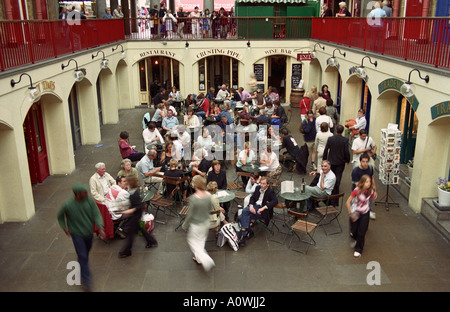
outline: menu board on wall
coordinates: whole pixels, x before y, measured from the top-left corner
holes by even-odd
[[[254,64],[254,71],[255,77],[257,81],[264,81],[264,64]]]
[[[302,78],[302,65],[301,63],[299,64],[292,64],[292,70],[291,83],[291,87],[292,89],[296,89],[300,82]]]

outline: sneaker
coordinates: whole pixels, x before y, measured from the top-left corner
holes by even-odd
[[[370,211],[370,219],[371,219],[375,220],[376,218],[376,213],[372,211]]]
[[[356,251],[354,253],[354,257],[360,257],[361,255],[362,254]]]
[[[355,241],[357,240],[352,240],[350,243],[350,247],[353,248],[355,248],[357,242]]]
[[[122,239],[124,239],[127,237],[126,233],[122,230],[124,229],[118,228],[117,229],[115,233]]]

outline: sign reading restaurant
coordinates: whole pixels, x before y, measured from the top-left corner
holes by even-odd
[[[139,54],[140,58],[143,58],[149,56],[157,56],[155,55],[161,56],[159,55],[167,56],[173,58],[175,57],[175,53],[167,50],[161,49],[152,49],[154,50],[150,50],[142,52]]]

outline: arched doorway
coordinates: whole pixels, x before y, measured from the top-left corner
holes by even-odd
[[[398,102],[396,122],[402,134],[400,161],[402,163],[407,163],[414,158],[415,148],[416,144],[419,121],[415,112],[412,106],[406,98],[401,95],[398,98]]]
[[[287,56],[281,55],[276,55],[268,57],[268,86],[276,88],[280,97],[280,102],[285,102],[286,96],[286,70]],[[294,88],[294,86],[291,87]]]
[[[68,102],[71,128],[73,148],[75,151],[80,145],[81,147],[81,130],[79,112],[79,106],[77,93],[76,88],[76,84],[74,84],[69,95]]]
[[[140,105],[149,105],[152,99],[159,91],[162,88],[170,90],[173,85],[179,90],[180,88],[180,63],[175,59],[162,56],[153,56],[139,61],[139,66],[140,100]]]
[[[28,163],[31,183],[41,183],[50,175],[44,127],[41,101],[37,101],[39,102],[33,103],[26,116],[23,124],[23,128],[25,139]]]
[[[239,61],[231,57],[224,55],[212,55],[214,56],[209,56],[198,61],[199,83],[198,88],[199,92],[209,92],[210,89],[214,88],[214,95],[218,92],[222,85],[225,84],[229,91],[229,88],[237,89],[239,86]]]

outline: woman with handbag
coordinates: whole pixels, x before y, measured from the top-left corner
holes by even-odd
[[[306,91],[303,98],[300,102],[299,107],[301,110],[301,117],[302,123],[306,118],[307,112],[312,109],[311,108],[310,106],[311,100],[311,93],[308,91]]]

